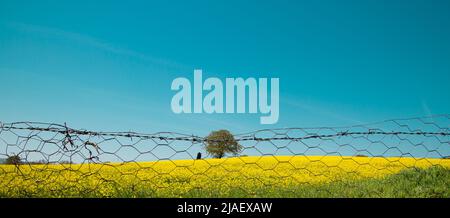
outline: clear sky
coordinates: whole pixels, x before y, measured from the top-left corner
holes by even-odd
[[[105,131],[132,131],[145,132],[172,131],[205,136],[210,130],[226,128],[237,134],[263,128],[294,127],[343,126],[401,117],[411,117],[450,112],[450,1],[410,0],[406,1],[386,0],[349,1],[345,0],[327,1],[166,1],[157,2],[141,1],[12,1],[0,0],[0,122],[22,121],[67,122],[71,127]],[[280,78],[280,118],[276,125],[259,125],[259,115],[239,114],[174,114],[169,106],[174,93],[170,88],[173,79],[182,76],[192,79],[194,69],[203,69],[203,77],[276,77]]]

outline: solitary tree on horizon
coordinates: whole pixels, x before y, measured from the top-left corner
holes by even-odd
[[[215,158],[220,158],[224,157],[226,153],[231,153],[235,155],[241,152],[242,150],[242,146],[237,142],[232,134],[227,130],[217,130],[219,131],[214,131],[209,134],[206,139],[206,144],[205,149],[207,153],[211,155]]]

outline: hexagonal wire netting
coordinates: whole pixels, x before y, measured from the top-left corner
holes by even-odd
[[[438,166],[450,169],[449,123],[450,115],[438,115],[428,117],[388,120],[372,124],[341,127],[265,129],[233,136],[242,147],[241,152],[225,156],[221,159],[213,158],[204,151],[208,143],[208,138],[170,132],[163,132],[152,134],[144,134],[132,132],[98,132],[73,129],[61,124],[28,122],[0,123],[0,197],[236,197],[310,197],[347,196],[344,191],[360,188],[356,181],[371,181],[376,182],[407,169],[417,169]],[[370,196],[384,196],[381,189],[373,189]],[[343,191],[336,191],[336,187],[340,187]]]

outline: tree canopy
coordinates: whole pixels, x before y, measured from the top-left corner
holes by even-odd
[[[206,139],[206,145],[205,149],[207,153],[211,155],[215,158],[221,158],[225,156],[225,154],[230,153],[235,155],[241,152],[242,150],[242,146],[237,142],[232,134],[227,130],[217,130],[219,131],[214,131],[209,134]]]

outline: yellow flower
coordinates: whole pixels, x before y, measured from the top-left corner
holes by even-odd
[[[66,197],[135,197],[139,196],[168,197],[178,197],[200,192],[204,196],[217,196],[221,194],[235,192],[242,192],[251,197],[260,189],[264,187],[286,188],[297,185],[308,184],[312,185],[337,181],[355,180],[369,178],[381,178],[398,172],[404,169],[414,167],[425,168],[435,165],[439,165],[450,169],[450,160],[446,159],[366,157],[315,156],[268,156],[264,157],[242,157],[219,159],[189,160],[160,161],[154,162],[65,165],[0,165],[0,196],[14,197],[19,196]]]

